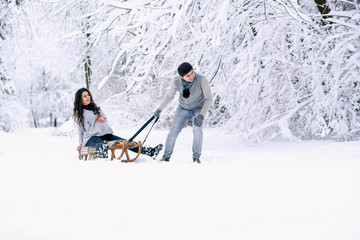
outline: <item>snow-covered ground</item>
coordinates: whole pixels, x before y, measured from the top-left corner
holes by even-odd
[[[107,160],[79,161],[75,150],[77,143],[77,136],[70,137],[54,135],[54,129],[32,129],[15,133],[0,133],[0,239],[7,240],[113,240],[124,239],[240,239],[333,240],[360,240],[360,142],[306,141],[293,143],[279,142],[252,147],[242,145],[235,136],[229,136],[218,130],[205,129],[202,161],[200,165],[192,163],[191,154],[192,131],[187,127],[180,135],[171,162],[161,163],[142,155],[134,164]],[[146,143],[151,146],[165,141],[167,131],[153,130]],[[136,129],[117,130],[119,136],[129,137]]]

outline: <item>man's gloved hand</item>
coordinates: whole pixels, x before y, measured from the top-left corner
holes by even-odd
[[[161,110],[157,109],[154,113],[153,116],[156,118],[160,116]]]
[[[198,114],[194,119],[194,125],[198,127],[200,127],[202,125],[203,119],[204,118],[202,114]]]

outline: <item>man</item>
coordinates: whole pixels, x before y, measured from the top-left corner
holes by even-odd
[[[202,129],[204,117],[206,114],[212,103],[212,97],[209,84],[205,77],[199,74],[195,74],[192,66],[189,63],[185,62],[179,65],[178,70],[179,76],[174,79],[162,102],[154,114],[155,118],[159,116],[161,112],[174,97],[177,91],[180,93],[179,98],[179,105],[175,112],[174,118],[168,135],[166,141],[164,154],[161,161],[169,161],[173,151],[177,137],[189,119],[193,119],[193,162],[200,163],[200,159],[203,141],[203,134]]]

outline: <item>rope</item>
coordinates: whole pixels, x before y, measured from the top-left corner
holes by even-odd
[[[158,121],[159,117],[158,117],[155,119],[155,116],[153,116],[137,131],[128,141],[128,142],[132,142],[137,135],[141,133],[143,129],[147,127],[147,125],[151,123],[152,120],[153,122],[154,118],[155,120],[147,135],[144,141],[143,140],[143,144],[145,142],[147,137],[152,129],[155,123]]]
[[[157,117],[151,127],[144,140],[143,140],[142,144],[144,144],[150,132],[157,121],[158,121],[159,117]]]

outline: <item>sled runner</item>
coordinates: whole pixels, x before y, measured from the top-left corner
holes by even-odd
[[[111,151],[111,155],[110,160],[116,159],[121,161],[122,162],[134,162],[139,156],[141,152],[142,146],[145,142],[147,138],[155,123],[158,121],[159,117],[155,118],[153,115],[132,137],[128,140],[120,140],[110,141],[108,142],[109,146],[109,150]],[[97,152],[95,147],[89,146],[85,146],[80,149],[79,154],[79,159],[81,160],[84,158],[85,161],[89,159],[91,159],[95,158]],[[137,142],[133,141],[136,137],[137,135],[141,133],[144,128],[154,120],[155,119],[155,120],[149,131],[146,136],[143,142],[139,141]],[[129,154],[128,149],[138,148],[138,150],[135,156],[136,157],[131,158]],[[115,150],[119,150],[117,149],[121,149],[121,153],[120,153],[119,157],[116,158],[115,154]],[[126,159],[122,160],[121,159],[125,153]]]
[[[123,162],[132,162],[136,160],[140,154],[141,152],[142,144],[141,146],[141,141],[137,142],[133,142],[129,143],[126,141],[121,141],[121,143],[116,144],[110,149],[111,151],[111,156],[110,160],[113,160],[115,157],[115,150],[117,149],[121,149],[121,152],[117,160],[120,160],[125,153],[127,160],[121,160]],[[138,147],[138,151],[135,157],[134,158],[130,158],[128,151],[128,149],[134,148]]]

